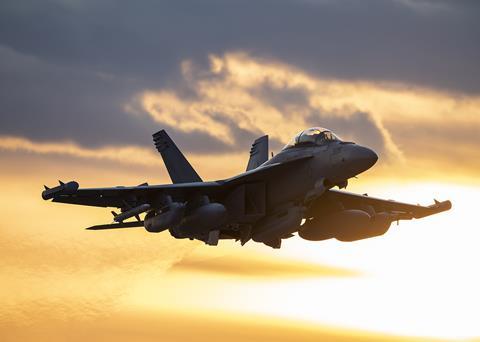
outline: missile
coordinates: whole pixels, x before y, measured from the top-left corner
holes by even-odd
[[[73,181],[65,183],[61,181],[59,181],[59,185],[55,187],[49,189],[46,185],[45,187],[44,185],[45,189],[42,193],[42,198],[45,200],[51,199],[55,197],[56,195],[71,194],[75,193],[78,189],[79,188],[79,184],[77,182]]]
[[[120,214],[114,216],[114,221],[120,223],[127,219],[138,215],[149,210],[151,208],[150,204],[142,204],[127,211],[123,212]]]

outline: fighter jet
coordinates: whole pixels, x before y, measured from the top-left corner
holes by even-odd
[[[301,131],[277,154],[269,159],[268,136],[262,136],[253,142],[246,171],[228,179],[204,182],[164,130],[153,134],[153,141],[164,162],[173,184],[159,185],[141,184],[137,186],[125,186],[80,189],[77,182],[71,181],[52,188],[45,187],[41,198],[55,202],[90,206],[119,208],[119,212],[112,211],[114,223],[85,228],[91,230],[143,227],[150,233],[168,231],[174,238],[204,241],[208,245],[217,245],[220,239],[234,239],[243,245],[251,240],[279,249],[283,240],[297,235],[306,240],[313,241],[332,239],[348,242],[384,235],[394,221],[418,219],[451,209],[451,201],[438,202],[425,206],[402,203],[343,191],[350,179],[369,169],[377,162],[378,156],[373,150],[348,141],[343,141],[330,130],[318,126]]]

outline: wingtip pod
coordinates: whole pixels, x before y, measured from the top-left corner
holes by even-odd
[[[435,199],[435,203],[425,208],[426,210],[423,211],[415,216],[416,219],[421,218],[439,213],[450,210],[452,207],[452,202],[448,200],[441,202]]]
[[[71,194],[77,191],[79,187],[79,186],[78,182],[72,181],[65,183],[59,181],[60,185],[57,186],[52,188],[49,188],[45,186],[45,190],[42,193],[42,197],[44,200],[48,200],[53,198],[57,195],[64,194]]]
[[[450,210],[452,208],[452,204],[451,201],[448,200],[441,202],[437,200],[435,200],[435,204],[434,204],[428,208],[430,208],[433,209],[436,213]]]

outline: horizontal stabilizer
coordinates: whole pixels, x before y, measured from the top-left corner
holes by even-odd
[[[202,180],[182,153],[168,135],[164,129],[152,135],[156,148],[161,155],[171,179],[173,183],[183,183],[202,182]]]
[[[141,221],[134,221],[132,222],[118,223],[99,225],[97,225],[86,228],[88,230],[106,230],[111,229],[130,228],[143,227],[145,222]]]

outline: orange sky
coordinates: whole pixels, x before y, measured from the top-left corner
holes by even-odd
[[[203,130],[228,144],[235,144],[228,126],[201,113],[219,109],[242,127],[269,134],[283,143],[308,123],[302,105],[291,106],[288,120],[283,120],[278,109],[253,94],[259,83],[269,82],[272,87],[303,89],[310,107],[327,111],[336,118],[349,118],[356,110],[369,113],[384,141],[381,159],[372,170],[352,181],[348,190],[429,205],[434,198],[453,200],[454,207],[452,211],[418,221],[406,222],[392,228],[385,236],[349,244],[332,241],[312,243],[296,237],[285,242],[280,251],[251,243],[243,246],[223,241],[217,249],[198,242],[175,240],[166,233],[149,235],[143,229],[107,232],[84,231],[83,227],[111,221],[108,210],[47,203],[39,197],[43,184],[52,185],[57,179],[76,180],[84,187],[169,182],[161,160],[153,148],[132,145],[89,147],[66,141],[41,141],[14,135],[0,135],[0,170],[2,219],[0,234],[0,335],[3,341],[36,340],[136,340],[271,340],[280,341],[329,339],[334,340],[365,340],[468,339],[480,337],[478,251],[479,234],[475,204],[480,195],[478,134],[480,125],[480,98],[399,84],[343,81],[313,77],[291,66],[274,61],[258,60],[244,53],[231,53],[224,56],[211,56],[208,72],[218,76],[203,78],[188,59],[182,64],[183,78],[203,96],[195,99],[184,99],[173,89],[147,89],[125,103],[132,116],[145,115],[138,112],[139,105],[160,125],[164,122],[182,131]],[[227,177],[244,170],[248,151],[243,153],[193,154],[187,155],[205,180]],[[369,141],[360,128],[357,136],[344,138]]]

